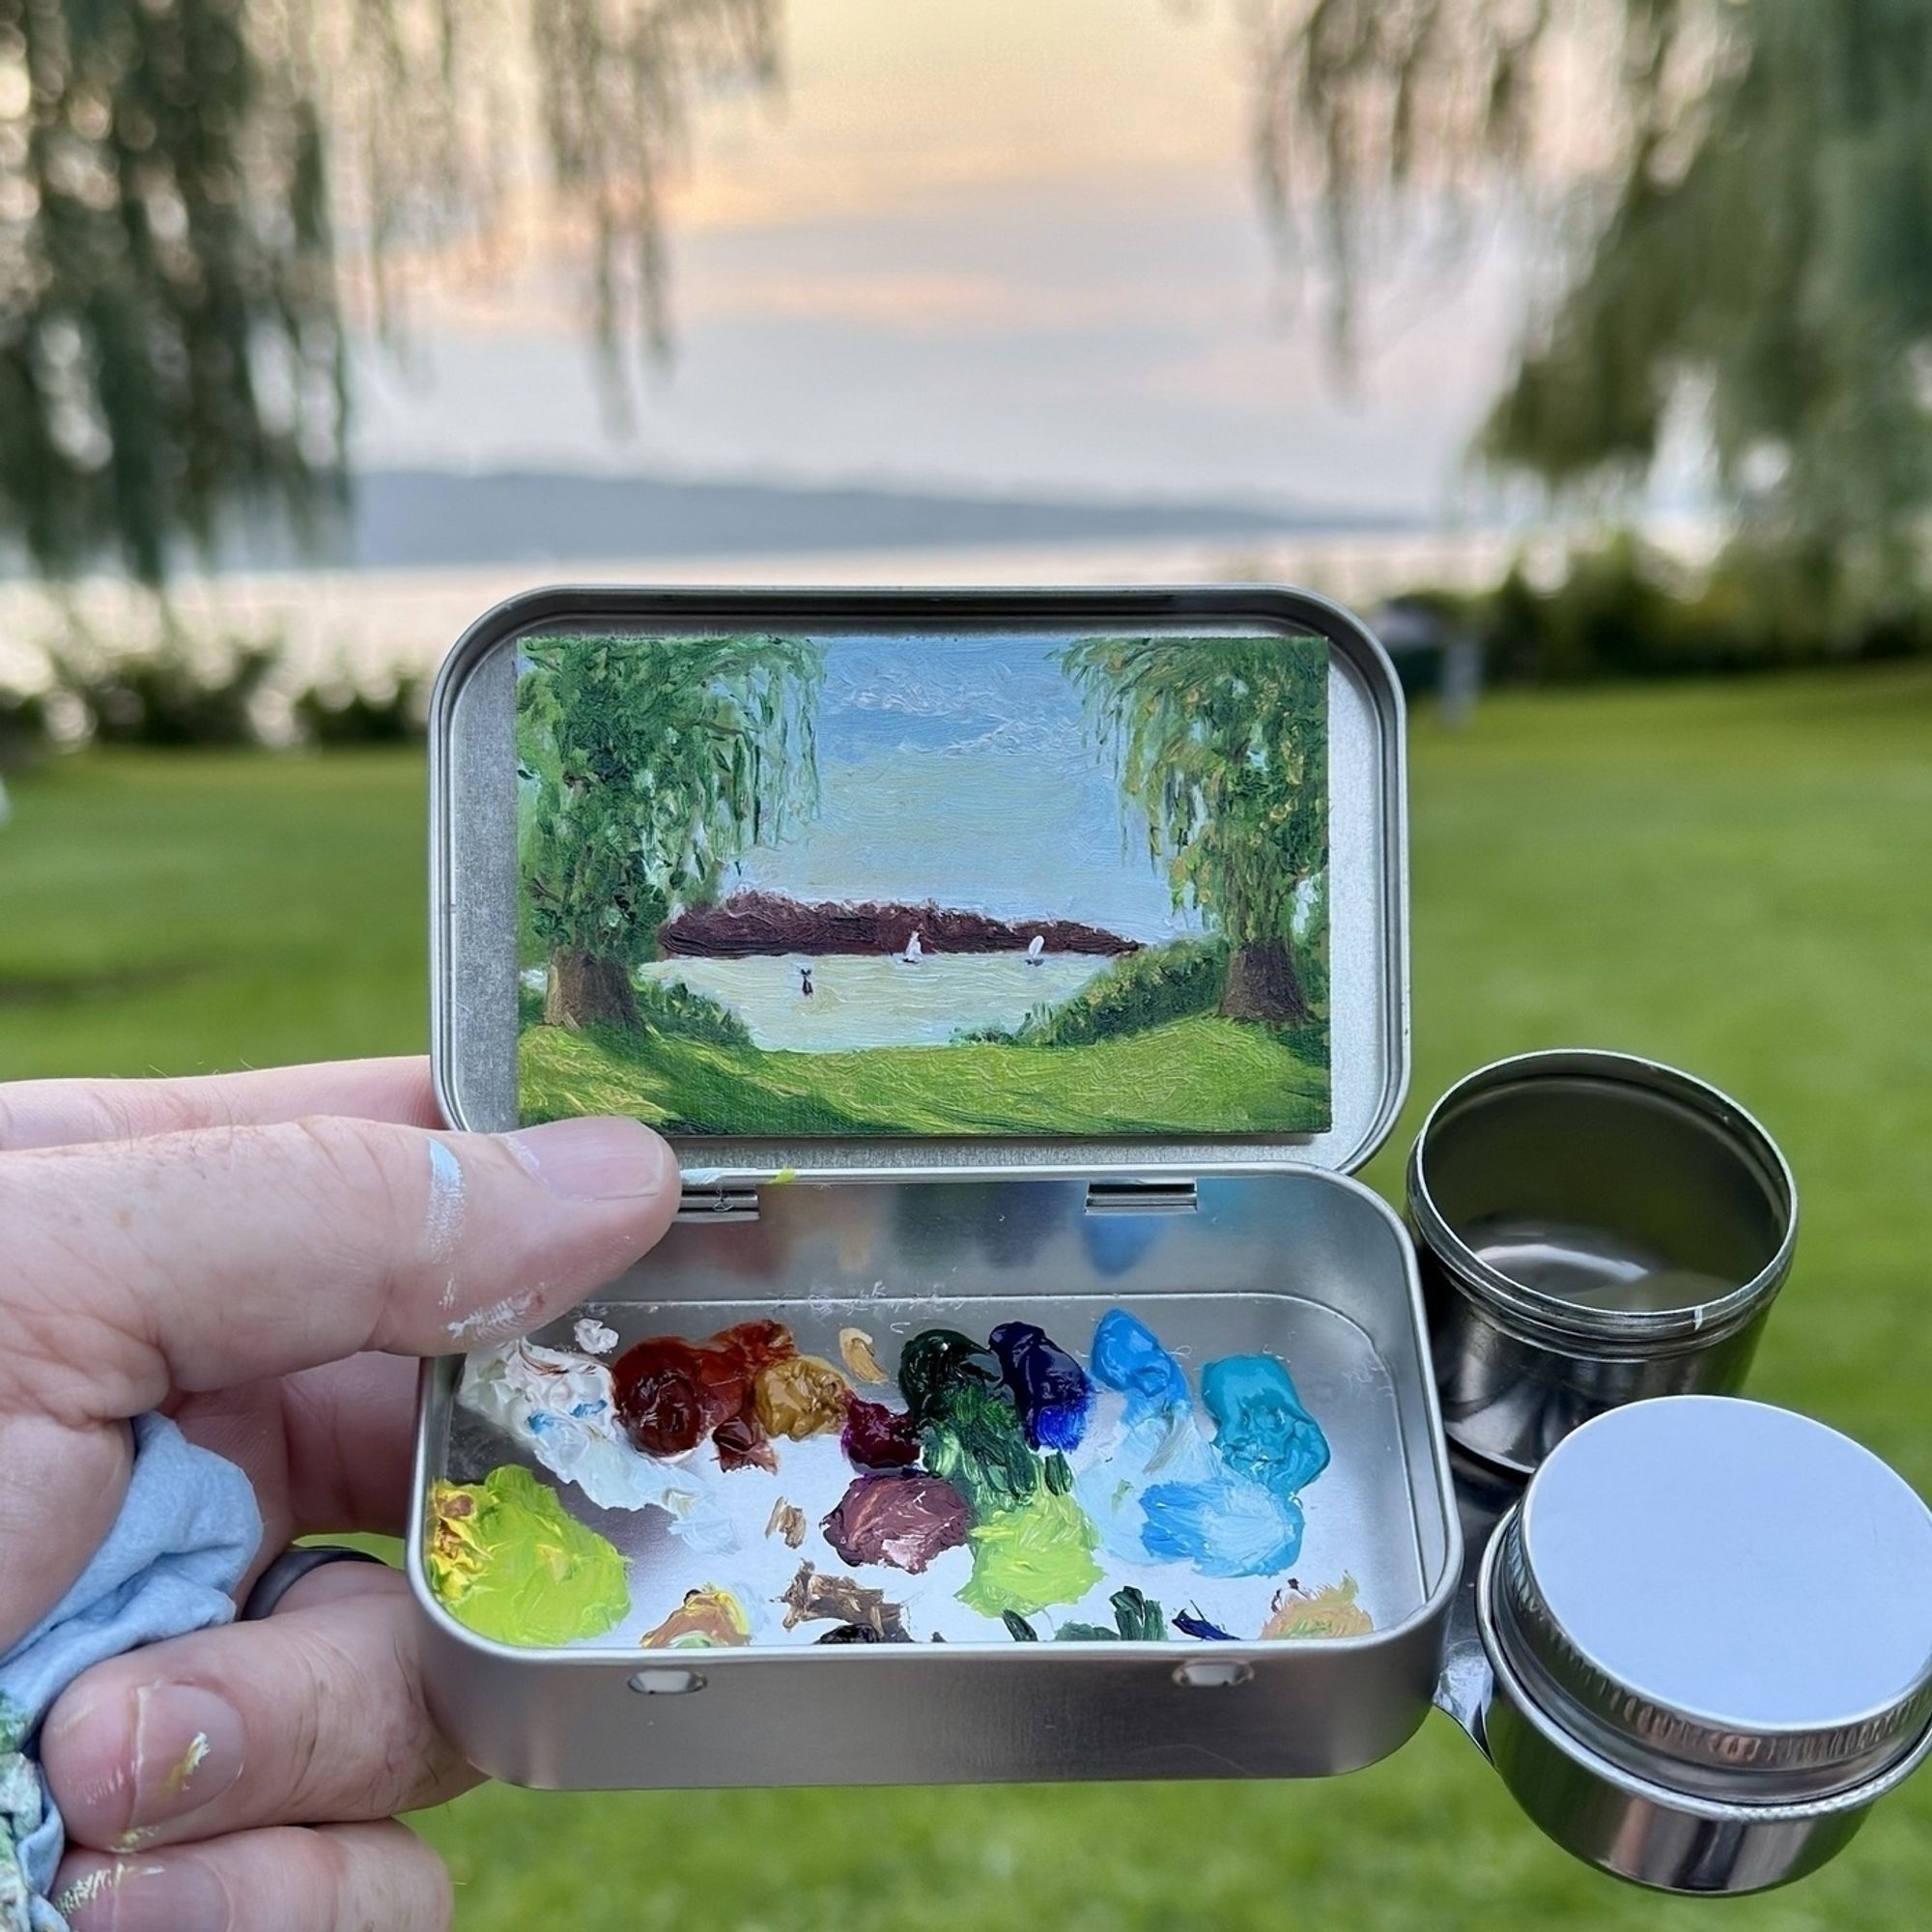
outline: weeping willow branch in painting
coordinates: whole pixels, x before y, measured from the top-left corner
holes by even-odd
[[[1328,273],[1330,332],[1345,356],[1355,345],[1361,290],[1414,212],[1515,201],[1555,241],[1511,375],[1483,430],[1478,453],[1498,469],[1526,471],[1558,491],[1647,475],[1671,412],[1690,399],[1700,405],[1740,552],[1774,597],[1802,593],[1846,620],[1911,592],[1923,577],[1919,524],[1932,492],[1932,424],[1925,369],[1932,343],[1932,156],[1924,104],[1932,96],[1932,9],[1916,0],[1266,0],[1255,10],[1258,172],[1286,244]]]
[[[763,85],[776,71],[775,0],[0,0],[0,529],[52,576],[115,552],[143,582],[160,583],[181,545],[209,546],[228,512],[280,513],[306,534],[339,498],[349,405],[345,344],[359,299],[371,326],[393,334],[412,284],[434,274],[453,242],[490,239],[509,198],[534,195],[562,212],[545,232],[583,231],[589,325],[614,394],[628,345],[659,350],[667,336],[661,195],[692,88],[727,75]]]
[[[1328,827],[1325,647],[1305,639],[1082,639],[1064,652],[1061,665],[1083,696],[1091,724],[1115,756],[1123,797],[1143,819],[1151,863],[1166,874],[1175,906],[1198,910],[1228,944],[1228,967],[1218,1009],[1226,1017],[1271,1026],[1301,1026],[1314,1015],[1296,954],[1297,905],[1327,867]],[[1312,951],[1324,939],[1309,930]]]
[[[631,971],[656,954],[659,929],[674,913],[714,900],[725,866],[814,808],[817,796],[815,710],[823,683],[823,656],[808,642],[775,637],[661,639],[648,651],[614,642],[537,642],[527,646],[518,687],[517,738],[520,766],[520,850],[529,936],[546,958],[545,1023],[574,1028],[639,1023]]]

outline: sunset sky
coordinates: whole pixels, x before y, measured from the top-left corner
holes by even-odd
[[[985,0],[948,10],[905,0],[795,0],[782,15],[782,87],[700,100],[668,220],[675,355],[641,385],[633,435],[612,437],[582,334],[582,268],[554,258],[421,304],[412,356],[364,353],[356,448],[364,464],[564,467],[1132,495],[1260,494],[1322,508],[1438,515],[1451,505],[1461,452],[1502,366],[1514,326],[1516,277],[1505,249],[1491,246],[1449,281],[1413,276],[1380,291],[1360,394],[1344,397],[1325,361],[1308,295],[1282,271],[1260,212],[1250,160],[1240,0]]]

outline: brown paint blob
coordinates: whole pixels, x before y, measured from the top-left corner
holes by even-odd
[[[804,1563],[780,1601],[786,1606],[783,1628],[790,1630],[805,1622],[829,1621],[861,1626],[874,1634],[876,1640],[902,1642],[911,1640],[904,1629],[902,1605],[888,1601],[882,1591],[860,1584],[856,1579],[818,1573],[809,1561]]]
[[[753,1408],[753,1383],[761,1370],[797,1352],[790,1334],[781,1323],[754,1321],[722,1331],[701,1346],[674,1337],[652,1337],[639,1343],[618,1359],[611,1371],[617,1419],[634,1445],[645,1454],[664,1458],[688,1453],[705,1438],[741,1419],[747,1424],[719,1444],[721,1461],[726,1467],[744,1466],[748,1461],[770,1467],[757,1454],[764,1437]]]
[[[971,1508],[959,1492],[942,1478],[906,1471],[859,1476],[822,1523],[826,1539],[841,1560],[856,1565],[887,1564],[914,1574],[922,1574],[935,1555],[966,1544],[973,1521]]]

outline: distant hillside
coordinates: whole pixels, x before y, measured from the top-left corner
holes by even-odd
[[[294,567],[305,561],[370,569],[874,551],[1170,538],[1259,538],[1313,530],[1407,527],[1403,522],[1239,500],[1122,501],[974,497],[871,487],[824,488],[757,483],[536,472],[455,473],[389,469],[357,476],[351,505],[309,558],[280,530],[239,529],[217,547],[217,565],[230,570]]]
[[[1139,951],[1139,943],[1077,922],[1055,920],[1009,923],[969,910],[940,907],[936,904],[802,902],[775,894],[750,893],[736,895],[721,904],[686,912],[659,928],[659,944],[667,955],[730,957],[777,954],[873,954],[901,952],[915,931],[928,953],[1021,952],[1037,934],[1044,940],[1047,952],[1114,955]]]

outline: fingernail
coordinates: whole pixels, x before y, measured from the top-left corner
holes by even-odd
[[[229,1791],[242,1774],[246,1738],[239,1712],[219,1694],[194,1685],[159,1684],[136,1690],[132,1749],[132,1797],[128,1818],[128,1837],[134,1845],[149,1828],[177,1821]]]
[[[55,1908],[67,1920],[71,1932],[227,1932],[231,1922],[228,1898],[218,1880],[202,1861],[189,1852],[161,1862],[121,1861],[97,1866],[68,1886],[54,1901]]]
[[[540,1124],[507,1136],[508,1144],[521,1161],[558,1198],[578,1202],[604,1202],[648,1197],[660,1193],[671,1179],[672,1155],[665,1142],[639,1122],[619,1118],[582,1118]]]

